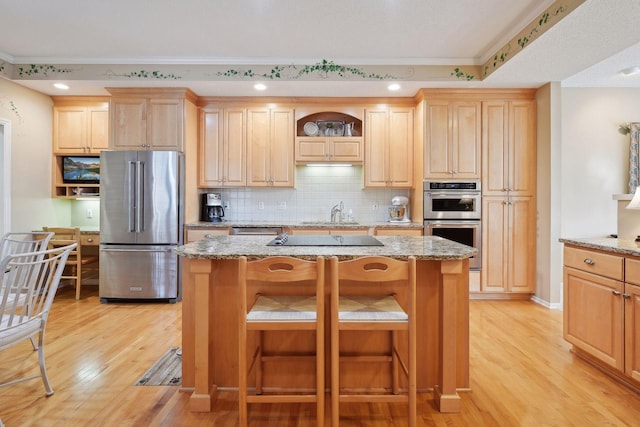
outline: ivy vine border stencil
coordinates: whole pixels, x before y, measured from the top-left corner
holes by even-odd
[[[241,78],[247,78],[251,79],[260,78],[269,80],[284,79],[296,80],[308,76],[315,75],[327,79],[329,75],[333,75],[346,79],[353,77],[357,77],[362,79],[379,80],[398,80],[402,77],[390,74],[368,73],[359,68],[340,65],[331,60],[324,59],[312,65],[297,66],[293,64],[285,65],[276,65],[266,72],[257,72],[252,69],[229,69],[225,71],[216,72],[216,76],[222,77]]]
[[[534,40],[550,28],[585,1],[586,0],[567,0],[564,4],[551,6],[534,21],[513,39],[504,46],[489,60],[483,66],[482,76],[486,77],[506,62],[511,57],[524,49]]]
[[[22,77],[25,76],[47,76],[51,73],[66,74],[70,73],[75,70],[64,68],[59,68],[53,65],[43,64],[29,64],[28,68],[22,67],[17,67],[18,75]]]

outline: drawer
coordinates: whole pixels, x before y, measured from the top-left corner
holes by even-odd
[[[571,247],[565,247],[564,252],[564,265],[569,267],[621,281],[624,281],[624,257],[617,255],[610,254],[588,250]]]
[[[375,235],[386,236],[423,236],[423,229],[411,229],[389,228],[388,229],[382,228],[376,228]]]
[[[640,285],[640,259],[633,259],[627,258],[625,261],[625,282],[631,283],[633,284]]]
[[[218,228],[200,229],[187,229],[186,241],[187,243],[203,239],[208,236],[221,235],[229,235],[229,228],[223,227]]]
[[[98,246],[100,243],[100,238],[99,234],[81,234],[80,239],[81,245],[84,246]]]

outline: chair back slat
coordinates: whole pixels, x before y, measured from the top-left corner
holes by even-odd
[[[50,232],[9,232],[4,235],[0,241],[0,259],[2,259],[9,255],[21,253],[35,252],[39,252],[47,249],[49,241],[53,237],[54,233]]]
[[[76,247],[75,243],[68,246],[36,252],[8,255],[0,263],[0,336],[13,328],[17,328],[26,323],[38,319],[46,323],[50,307],[58,287],[61,275],[70,252]],[[11,342],[5,343],[4,340],[0,340],[5,347],[14,343]],[[0,345],[0,349],[6,348]]]

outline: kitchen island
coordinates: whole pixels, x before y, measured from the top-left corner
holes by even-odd
[[[419,391],[433,391],[435,402],[441,412],[459,412],[460,406],[459,389],[469,389],[468,274],[469,258],[476,253],[476,249],[434,236],[376,236],[383,246],[267,246],[274,236],[213,236],[178,247],[175,251],[183,257],[182,388],[193,391],[190,401],[191,411],[209,411],[219,388],[236,389],[238,380],[237,329],[238,325],[237,260],[240,256],[256,259],[277,255],[292,256],[305,259],[314,259],[318,256],[336,256],[341,260],[374,255],[405,259],[413,254],[417,260],[417,312],[418,360],[417,383]],[[370,373],[371,382],[365,385],[370,388],[383,387],[387,379],[377,366],[362,363],[356,369]],[[355,348],[366,348],[368,334],[353,337]],[[280,378],[277,369],[270,378],[277,383]],[[305,345],[303,340],[281,344]],[[385,339],[378,339],[373,342],[383,346]],[[327,287],[327,308],[329,296]],[[296,367],[289,367],[289,373]]]

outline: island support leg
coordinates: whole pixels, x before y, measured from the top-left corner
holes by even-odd
[[[457,350],[456,343],[457,336],[459,332],[457,322],[457,309],[458,305],[457,294],[458,279],[463,270],[461,261],[441,261],[442,287],[440,291],[440,319],[441,325],[440,348],[440,355],[439,384],[435,387],[434,398],[440,412],[452,413],[460,411],[460,397],[457,392],[456,381],[457,376],[456,371]]]
[[[211,292],[210,277],[212,269],[210,260],[189,260],[189,272],[192,276],[195,291],[194,300],[195,324],[194,323],[195,334],[194,338],[195,350],[194,354],[195,360],[195,388],[190,398],[190,410],[196,412],[211,412],[212,403],[217,399],[217,387],[212,381],[211,368],[209,361],[211,348],[209,348],[210,336],[210,296]]]

